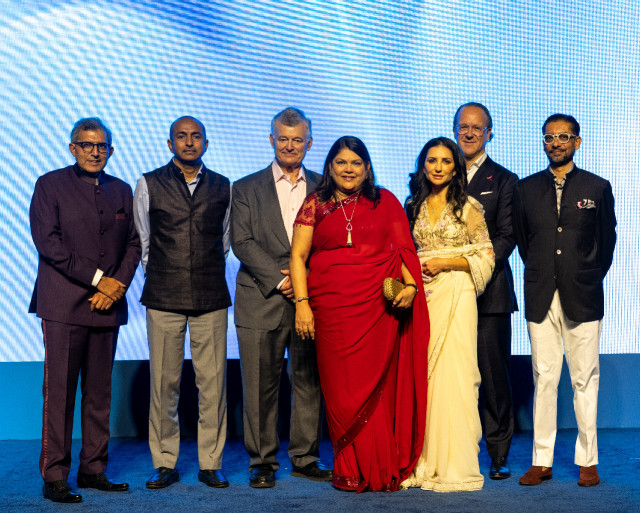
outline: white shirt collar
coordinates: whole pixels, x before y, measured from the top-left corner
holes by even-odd
[[[486,160],[488,156],[484,151],[467,169],[467,182],[470,182],[472,178],[478,170]]]

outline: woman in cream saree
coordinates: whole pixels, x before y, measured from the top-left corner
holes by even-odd
[[[479,442],[482,434],[478,408],[478,393],[480,378],[477,362],[477,314],[476,299],[484,290],[493,270],[494,256],[481,205],[463,192],[466,185],[466,168],[454,142],[444,138],[428,142],[419,158],[417,172],[427,178],[429,190],[418,204],[420,193],[413,192],[406,205],[422,268],[431,326],[428,362],[428,393],[425,437],[422,452],[413,474],[403,483],[404,487],[414,486],[442,492],[479,490],[484,481],[478,465]],[[452,177],[446,182],[447,173]]]

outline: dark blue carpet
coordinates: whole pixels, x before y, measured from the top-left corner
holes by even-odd
[[[275,488],[254,490],[248,486],[247,457],[241,440],[230,440],[225,450],[224,469],[231,486],[225,489],[210,489],[197,480],[197,452],[194,440],[183,440],[179,465],[182,476],[181,481],[164,490],[148,491],[144,484],[153,472],[146,440],[137,439],[115,439],[111,440],[109,475],[115,479],[130,482],[130,492],[109,494],[92,490],[82,490],[83,503],[69,505],[55,504],[42,498],[41,490],[42,482],[37,468],[40,446],[40,441],[1,441],[0,511],[67,511],[112,512],[162,511],[173,512],[261,512],[300,511],[309,512],[364,511],[368,513],[388,511],[515,513],[536,512],[618,512],[631,513],[640,511],[640,429],[602,429],[599,433],[601,485],[591,488],[577,487],[578,469],[572,462],[576,430],[565,430],[558,433],[553,479],[536,487],[523,487],[518,484],[518,478],[529,468],[531,455],[531,433],[520,433],[515,436],[510,458],[513,477],[504,481],[492,481],[487,478],[482,491],[444,494],[413,489],[390,494],[380,493],[355,494],[337,491],[327,483],[319,483],[291,477],[285,442],[279,456],[282,465]],[[323,442],[321,458],[328,463],[332,462],[329,442]],[[483,446],[481,453],[481,469],[487,475],[489,460]],[[75,487],[77,459],[72,467],[70,482]],[[76,459],[80,446],[79,441],[74,441],[74,455]]]

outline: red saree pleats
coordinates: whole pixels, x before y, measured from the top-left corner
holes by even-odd
[[[310,264],[309,289],[316,328],[316,346],[322,387],[326,403],[327,419],[334,448],[334,485],[344,489],[394,491],[413,468],[422,449],[426,411],[428,317],[419,263],[403,210],[392,194],[382,189],[381,200],[375,208],[371,202],[361,197],[358,202],[353,220],[352,236],[354,247],[346,248],[346,223],[339,209],[326,216],[315,226]],[[400,277],[403,261],[420,287],[411,310],[404,311],[394,310],[382,297],[382,281],[386,276]]]

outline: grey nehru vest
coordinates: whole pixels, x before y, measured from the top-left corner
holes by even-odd
[[[231,303],[225,277],[225,263],[223,241],[223,222],[230,200],[230,183],[228,179],[203,167],[201,177],[192,196],[189,191],[185,179],[172,160],[169,164],[144,175],[148,188],[149,198],[150,239],[146,278],[141,299],[142,304],[150,308],[162,310],[188,310],[209,311],[227,308]]]

